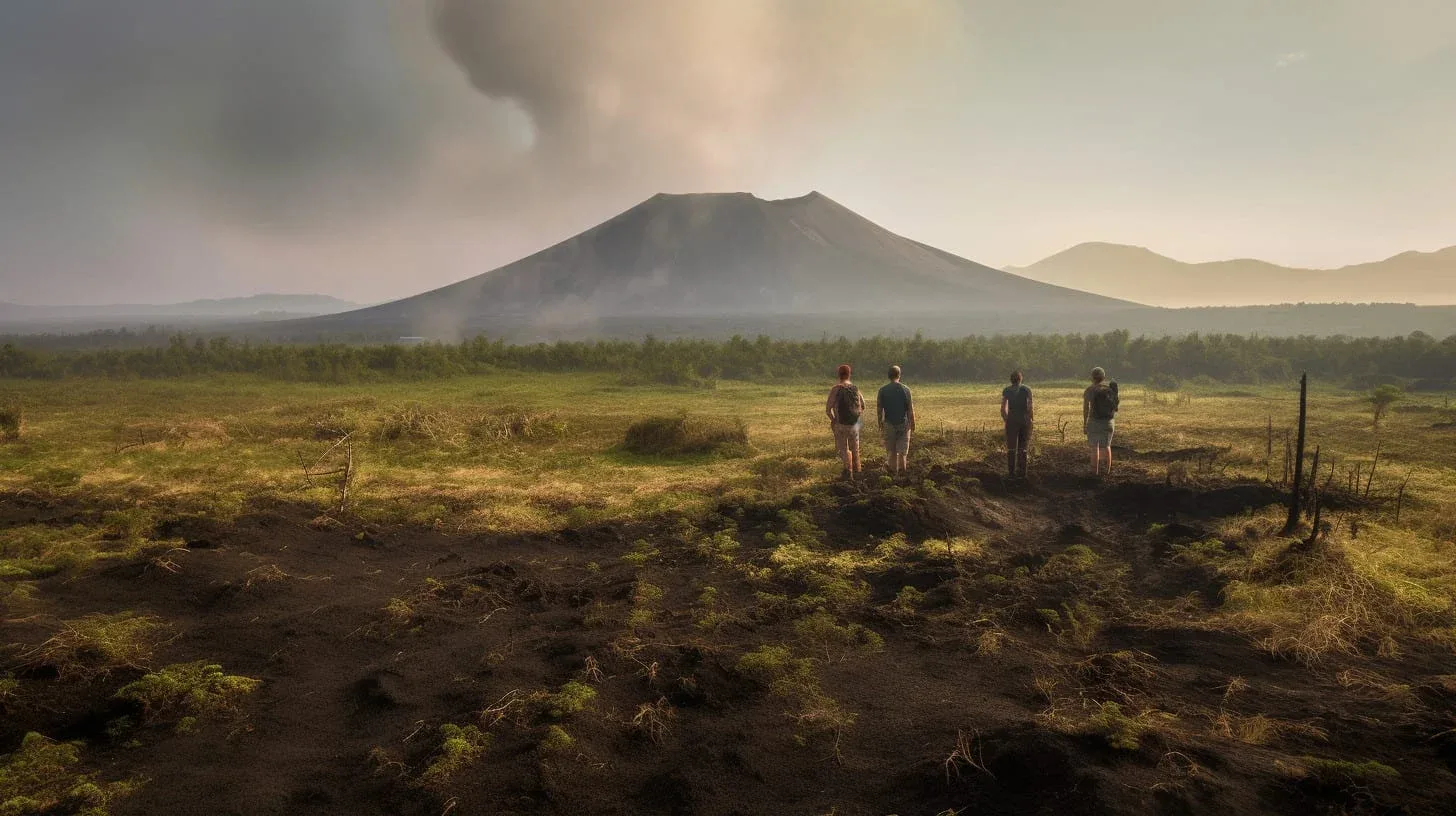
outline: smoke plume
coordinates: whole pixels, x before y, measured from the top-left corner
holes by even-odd
[[[0,300],[136,300],[140,286],[154,299],[298,288],[299,274],[309,274],[310,286],[358,298],[398,295],[479,272],[592,223],[656,192],[752,188],[844,129],[873,118],[901,83],[955,47],[960,13],[952,2],[869,0],[441,0],[392,3],[338,0],[10,0],[0,10],[0,239],[8,249]]]

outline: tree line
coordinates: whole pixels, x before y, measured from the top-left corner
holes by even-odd
[[[1391,378],[1428,381],[1436,385],[1456,379],[1456,335],[1440,340],[1420,332],[1389,338],[1315,337],[1269,337],[1217,334],[1148,337],[1113,331],[1097,334],[971,336],[957,339],[885,336],[807,340],[734,337],[728,340],[610,340],[515,344],[482,336],[457,343],[351,345],[345,344],[288,345],[174,336],[164,346],[145,348],[100,348],[48,351],[7,344],[0,346],[0,377],[46,379],[77,377],[134,378],[175,378],[234,372],[281,380],[339,383],[438,378],[502,371],[620,372],[625,380],[676,385],[705,385],[717,379],[752,380],[828,378],[840,362],[852,363],[861,377],[877,379],[891,362],[904,366],[907,378],[923,381],[996,381],[1019,367],[1033,380],[1083,378],[1094,364],[1127,381],[1210,379],[1234,384],[1288,379],[1303,370],[1326,382]]]

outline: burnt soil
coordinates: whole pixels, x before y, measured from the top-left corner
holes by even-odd
[[[1456,686],[1452,656],[1411,645],[1400,659],[1352,656],[1318,667],[1277,659],[1253,646],[1253,637],[1198,626],[1197,612],[1219,607],[1223,580],[1214,570],[1171,559],[1173,545],[1205,539],[1212,523],[1281,501],[1267,485],[1229,482],[1173,487],[1130,465],[1111,481],[1053,472],[1010,485],[983,463],[967,462],[917,471],[908,485],[818,485],[774,503],[728,507],[690,524],[672,516],[530,536],[462,535],[426,529],[320,524],[316,508],[261,504],[228,524],[187,517],[166,519],[155,533],[181,545],[172,551],[41,580],[25,616],[6,611],[0,636],[21,685],[0,719],[0,754],[12,751],[27,731],[86,742],[86,764],[104,779],[145,777],[147,783],[113,808],[118,814],[844,814],[1413,814],[1451,813],[1456,797]],[[184,734],[165,726],[125,726],[137,714],[112,699],[117,688],[143,674],[139,666],[84,680],[18,662],[19,650],[48,638],[63,618],[130,611],[159,617],[169,628],[149,667],[204,659],[264,682],[235,715],[206,721]],[[820,528],[822,552],[871,550],[897,532],[909,542],[963,535],[981,542],[983,555],[968,560],[917,548],[861,574],[868,599],[831,607],[837,619],[878,633],[884,649],[818,654],[795,634],[796,612],[783,603],[807,591],[788,577],[748,577],[739,564],[766,566],[776,537],[796,514]],[[813,660],[822,691],[856,719],[837,733],[805,729],[801,707],[737,670],[741,654],[778,642]],[[1094,732],[1053,726],[1047,710],[1106,702],[1172,713],[1178,725],[1146,733],[1133,750],[1115,748]],[[483,755],[438,787],[416,782],[439,748],[441,723],[477,724],[491,739]],[[0,501],[0,523],[74,523],[99,511],[32,494]],[[1313,780],[1287,770],[1305,756],[1383,762],[1401,773],[1398,780]],[[1257,745],[1216,735],[1211,725],[1221,712],[1312,725]],[[1100,611],[1104,624],[1083,644],[1052,630],[1036,610],[1080,603]],[[554,720],[530,697],[575,679],[595,687],[598,697],[586,711]],[[1379,695],[1335,680],[1347,668],[1373,672],[1411,687],[1408,695]],[[1098,555],[1096,565],[1058,580],[1048,566],[1078,543]],[[725,617],[714,630],[697,625],[695,603],[705,586],[716,587]],[[638,579],[663,589],[650,620],[628,622]],[[704,550],[702,540],[728,529],[742,545],[731,564]],[[575,743],[551,752],[540,745],[553,722],[567,729]],[[631,724],[644,704],[665,715],[658,733]],[[975,762],[946,764],[960,734],[969,739]],[[652,552],[641,565],[622,561],[642,540]],[[924,593],[910,608],[893,602],[907,585]],[[1001,649],[985,651],[983,634],[1000,632]],[[1185,614],[1147,615],[1173,604]],[[1248,690],[1226,693],[1235,676]]]

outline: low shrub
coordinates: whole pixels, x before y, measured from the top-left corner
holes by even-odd
[[[573,680],[565,683],[556,694],[551,695],[545,699],[545,711],[548,716],[554,719],[559,719],[585,710],[597,698],[597,691],[590,686],[578,681]]]
[[[1393,781],[1400,778],[1400,773],[1388,765],[1372,760],[1358,763],[1349,761],[1325,759],[1307,756],[1303,758],[1310,778],[1321,784],[1333,787],[1363,786],[1378,781]]]
[[[0,440],[12,441],[20,438],[24,421],[24,413],[22,408],[16,405],[0,405]]]
[[[568,750],[574,745],[575,741],[565,729],[558,725],[550,725],[540,743],[541,751],[548,753],[556,753]]]
[[[710,453],[739,456],[748,455],[748,429],[741,420],[709,417],[691,417],[683,412],[675,415],[646,417],[631,424],[625,434],[623,447],[630,452],[648,455],[676,455]]]
[[[151,673],[121,688],[115,695],[118,699],[134,702],[142,708],[142,717],[148,721],[179,719],[184,721],[236,712],[243,698],[258,688],[262,681],[253,678],[225,674],[220,666],[203,660],[191,663],[173,665]]]
[[[439,752],[419,776],[415,783],[422,787],[437,788],[445,784],[460,771],[480,758],[489,744],[489,736],[473,725],[460,726],[452,723],[444,723],[439,729],[441,740]]]
[[[20,746],[14,753],[0,758],[0,815],[19,816],[23,814],[84,814],[88,816],[108,816],[112,803],[134,791],[137,785],[127,782],[98,783],[92,775],[78,773],[74,767],[79,763],[80,744],[72,742],[55,742],[35,732],[25,734]]]
[[[1158,373],[1149,376],[1145,384],[1149,390],[1161,392],[1175,392],[1179,390],[1181,384],[1178,378],[1168,374]]]
[[[96,614],[61,622],[60,631],[39,645],[21,652],[21,664],[31,669],[50,668],[62,679],[74,676],[89,678],[108,674],[114,670],[124,668],[140,669],[152,655],[162,628],[162,623],[154,617],[123,613],[115,615]]]
[[[620,379],[621,384],[627,386],[660,385],[710,390],[717,387],[716,376],[706,375],[684,363],[665,363],[647,364],[631,368],[623,372]]]
[[[475,438],[499,441],[516,441],[560,438],[566,434],[568,424],[555,413],[532,411],[516,408],[502,408],[494,412],[483,416],[470,425],[469,434]]]

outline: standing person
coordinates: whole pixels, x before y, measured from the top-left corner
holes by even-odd
[[[910,436],[915,426],[915,417],[910,389],[900,382],[902,370],[897,364],[888,369],[889,382],[880,389],[877,395],[877,419],[885,442],[887,457],[887,466],[892,476],[897,476],[906,471]]]
[[[843,478],[852,479],[860,470],[860,440],[861,418],[864,408],[864,401],[857,387],[851,381],[851,366],[843,363],[837,369],[838,383],[831,388],[826,403],[826,414],[830,421],[838,454],[843,464]]]
[[[1008,462],[1008,473],[1011,478],[1025,478],[1029,455],[1029,443],[1034,411],[1032,390],[1023,383],[1023,373],[1019,370],[1012,373],[1010,379],[1011,384],[1002,392],[1001,413],[1005,427]]]
[[[1092,384],[1084,392],[1084,431],[1087,435],[1091,456],[1091,469],[1094,476],[1110,474],[1112,463],[1111,443],[1115,429],[1115,418],[1119,403],[1117,383],[1106,383],[1106,374],[1103,368],[1097,367],[1092,370]]]

